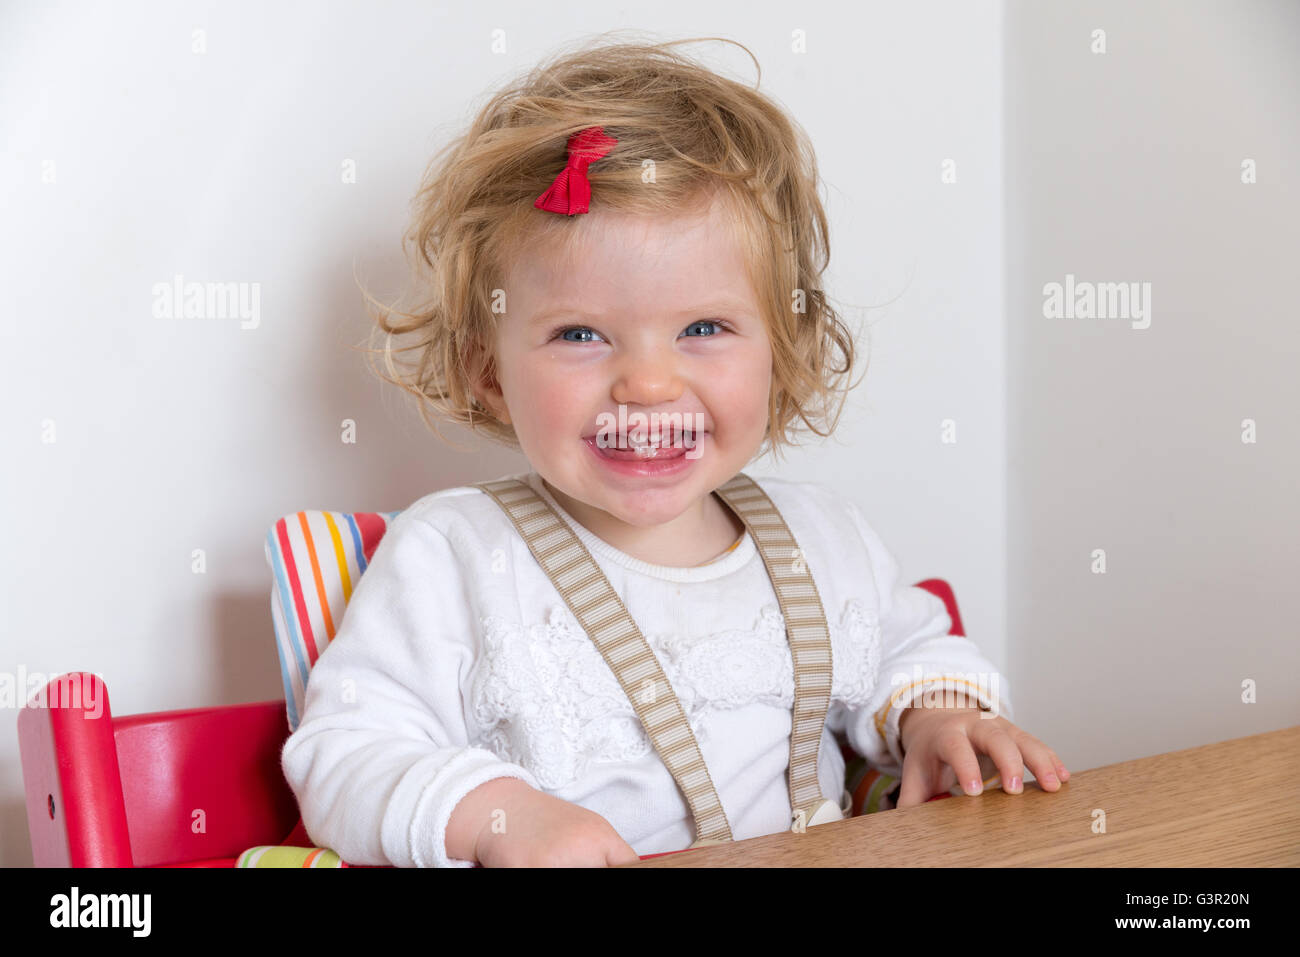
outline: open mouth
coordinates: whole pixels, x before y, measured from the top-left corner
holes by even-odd
[[[634,452],[648,456],[674,449],[690,449],[696,444],[697,433],[692,430],[679,430],[674,427],[660,430],[658,436],[647,430],[634,437],[627,433],[600,433],[587,437],[587,441],[593,442],[598,449]]]
[[[627,434],[600,434],[587,437],[585,441],[597,455],[611,462],[617,462],[648,465],[698,458],[700,441],[707,436],[708,432],[676,431],[659,435],[658,441],[650,441],[653,436],[636,436],[646,441],[639,442],[631,440]]]

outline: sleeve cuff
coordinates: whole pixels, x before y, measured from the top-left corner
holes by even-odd
[[[446,850],[445,832],[454,808],[470,791],[490,780],[506,777],[518,778],[534,789],[541,790],[539,781],[523,767],[503,761],[491,752],[481,748],[467,748],[445,764],[428,784],[418,799],[411,829],[411,859],[416,867],[473,867],[477,862],[448,857]]]
[[[939,675],[912,682],[895,690],[873,717],[873,724],[886,752],[893,758],[898,768],[902,767],[904,755],[902,750],[899,723],[904,709],[917,699],[943,692],[944,704],[950,707],[975,707],[977,702],[982,710],[1011,720],[1010,708],[996,695],[996,689],[972,681],[967,678]]]

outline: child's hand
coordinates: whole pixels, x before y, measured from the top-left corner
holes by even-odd
[[[979,708],[906,708],[899,723],[904,756],[902,781],[897,808],[920,805],[936,794],[945,792],[958,780],[968,795],[979,794],[982,789],[982,775],[978,753],[987,754],[999,770],[1005,792],[1015,794],[1022,793],[1024,769],[1027,763],[1044,791],[1056,791],[1070,775],[1056,754],[1039,740],[1000,716],[982,718]]]
[[[485,867],[600,867],[639,862],[639,856],[619,835],[608,821],[600,815],[575,804],[530,788],[516,790],[502,801],[505,829],[495,833],[491,823],[484,826],[477,837],[475,857]]]

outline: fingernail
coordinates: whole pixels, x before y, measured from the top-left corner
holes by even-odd
[[[1019,793],[1022,788],[1022,780],[1020,776],[1013,776],[1010,780],[1008,790],[1011,793]]]
[[[1068,780],[1070,772],[1063,766],[1058,766],[1058,771],[1059,775],[1062,780]]]
[[[965,783],[964,788],[967,795],[974,796],[979,794],[981,790],[981,782],[977,779],[971,779]]]
[[[1044,782],[1045,784],[1060,783],[1058,779],[1055,774],[1049,772],[1046,776]]]

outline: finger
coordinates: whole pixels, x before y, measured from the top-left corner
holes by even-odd
[[[937,744],[937,752],[940,758],[952,768],[956,775],[957,781],[967,795],[978,795],[982,790],[981,772],[976,752],[965,730],[960,725],[953,725],[940,734]]]
[[[931,787],[929,777],[924,766],[925,763],[920,755],[914,750],[903,758],[902,782],[896,807],[898,809],[923,804],[931,795]]]
[[[1039,739],[1017,728],[1014,737],[1029,768],[1033,773],[1042,789],[1048,791],[1058,791],[1061,784],[1068,776],[1068,772],[1061,774],[1065,769],[1053,751]]]
[[[1059,762],[1049,748],[1036,738],[1026,733],[1021,736],[1020,745],[1027,764],[1044,790],[1053,792],[1060,789],[1061,780],[1057,772]]]
[[[987,723],[976,726],[970,733],[970,737],[994,762],[1000,775],[1003,790],[1009,793],[1017,794],[1023,791],[1024,766],[1021,749],[1005,729]]]
[[[613,866],[640,862],[640,857],[632,847],[624,842],[620,846],[616,843],[606,851],[606,866]]]
[[[1056,769],[1059,778],[1063,781],[1069,782],[1070,773],[1053,750],[1048,749],[1053,763]]]

